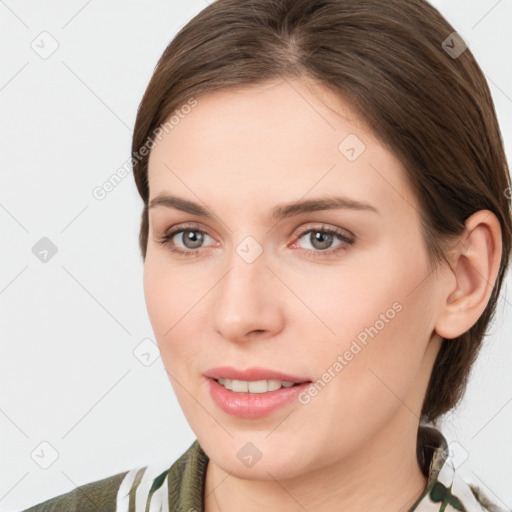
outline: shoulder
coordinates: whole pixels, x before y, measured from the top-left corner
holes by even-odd
[[[511,510],[503,508],[496,503],[478,486],[455,475],[452,485],[450,487],[446,487],[438,481],[429,494],[430,501],[440,505],[440,510],[445,510],[443,506],[447,506],[446,510],[457,510],[472,512],[511,512]]]
[[[418,434],[420,462],[428,463],[428,482],[424,491],[411,510],[430,510],[434,511],[455,510],[469,512],[512,512],[512,510],[502,508],[489,497],[479,486],[460,475],[454,454],[440,431],[431,427],[421,426]]]
[[[80,486],[67,493],[57,496],[29,508],[22,512],[43,512],[86,511],[115,511],[116,507],[116,500],[117,492],[123,480],[129,474],[129,470],[109,477]]]
[[[26,509],[21,512],[127,512],[133,510],[146,510],[149,505],[152,510],[168,510],[170,501],[178,506],[192,499],[198,510],[201,499],[203,487],[202,488],[208,458],[196,439],[183,454],[171,465],[154,464],[142,466],[110,476],[106,478],[82,485],[64,494],[57,496]]]
[[[505,509],[500,506],[489,497],[480,486],[459,474],[451,463],[451,458],[446,456],[446,452],[437,452],[436,457],[444,459],[444,463],[433,484],[429,490],[428,497],[430,501],[447,506],[447,510],[451,510],[450,505],[455,510],[471,512],[512,512],[510,509]],[[441,510],[445,510],[441,506]]]
[[[26,509],[21,512],[114,512],[118,510],[124,510],[128,511],[130,502],[135,503],[142,500],[146,501],[148,497],[155,493],[163,482],[169,470],[161,471],[161,468],[143,466],[82,485],[77,487],[71,491],[52,498]]]

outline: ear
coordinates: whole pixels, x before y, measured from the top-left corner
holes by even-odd
[[[501,227],[496,216],[490,210],[480,210],[468,218],[465,223],[465,232],[452,260],[450,279],[447,281],[446,292],[441,295],[443,302],[440,307],[439,313],[435,327],[435,331],[444,338],[451,339],[458,337],[473,326],[486,308],[499,271],[502,251]]]

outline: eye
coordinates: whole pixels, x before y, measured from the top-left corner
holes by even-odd
[[[200,248],[206,237],[212,238],[205,232],[194,225],[183,226],[182,225],[167,233],[165,233],[161,240],[157,241],[163,245],[168,245],[171,251],[180,254],[194,256],[198,256],[199,254],[198,248]],[[176,237],[185,247],[180,249],[172,239]]]
[[[315,227],[303,230],[296,235],[299,240],[309,234],[309,237],[305,239],[312,245],[314,249],[305,249],[305,254],[313,256],[321,256],[332,255],[341,250],[345,250],[355,242],[354,238],[338,228],[334,228],[323,225],[320,227]],[[342,242],[332,248],[331,248],[334,238],[338,238]]]

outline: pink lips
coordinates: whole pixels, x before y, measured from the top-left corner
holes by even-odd
[[[209,387],[210,395],[219,408],[226,413],[243,418],[257,418],[269,415],[277,409],[297,399],[298,395],[312,383],[310,379],[261,368],[253,368],[241,370],[226,366],[214,368],[208,371],[204,375],[207,379]],[[263,393],[253,393],[235,392],[227,389],[215,380],[220,378],[249,381],[274,379],[299,383],[293,386]]]
[[[300,383],[305,382],[311,382],[310,377],[299,377],[272,370],[259,367],[255,367],[244,370],[239,370],[229,366],[219,367],[213,368],[204,373],[205,376],[214,379],[224,378],[247,381],[266,380],[276,379],[274,380],[288,381]]]

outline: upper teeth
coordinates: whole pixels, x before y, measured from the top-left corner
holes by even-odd
[[[235,392],[263,393],[280,389],[282,387],[291,387],[296,383],[288,381],[274,380],[245,381],[219,378],[218,382],[226,388]]]

